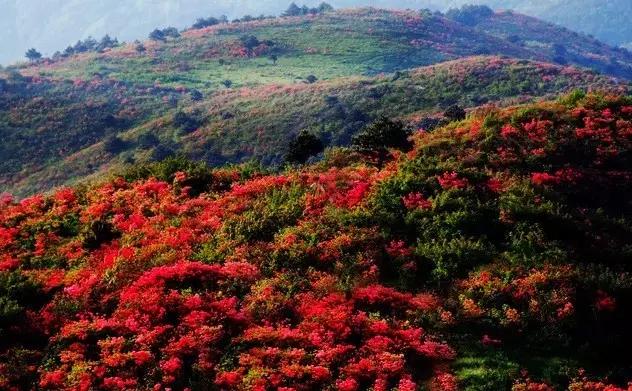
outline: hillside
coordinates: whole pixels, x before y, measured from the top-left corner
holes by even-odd
[[[93,2],[78,0],[5,0],[0,15],[0,30],[3,35],[3,49],[0,53],[0,63],[5,65],[21,59],[28,48],[35,47],[48,56],[65,47],[89,36],[98,37],[109,34],[125,41],[131,41],[147,34],[157,27],[175,26],[180,29],[188,26],[198,17],[227,15],[231,19],[240,18],[244,15],[279,15],[289,3],[267,0],[249,1],[215,0],[211,3],[203,0],[165,0],[159,1],[137,0],[131,2],[124,0],[112,0]],[[590,34],[607,43],[618,46],[632,42],[632,30],[628,22],[632,17],[632,8],[628,0],[408,0],[331,0],[331,4],[337,8],[362,6],[369,4],[379,7],[422,9],[426,7],[444,12],[453,7],[459,7],[465,4],[486,4],[496,9],[509,9],[564,26],[574,31]],[[307,0],[302,2],[312,7],[320,2]]]
[[[483,20],[474,27],[478,30],[497,37],[509,40],[524,47],[545,55],[554,62],[564,64],[574,64],[592,68],[604,73],[629,78],[628,70],[621,69],[628,67],[619,62],[623,58],[629,57],[630,53],[622,49],[605,45],[597,39],[582,35],[575,32],[541,20],[509,11],[499,11],[489,18]]]
[[[467,119],[431,132],[415,132],[410,152],[392,151],[392,160],[380,169],[353,151],[333,149],[319,164],[270,175],[247,165],[218,169],[178,160],[133,167],[122,176],[87,186],[61,189],[47,197],[39,195],[17,202],[5,196],[0,204],[0,387],[55,389],[123,389],[366,390],[568,390],[619,391],[632,379],[630,361],[632,210],[631,200],[632,98],[574,93],[556,100],[504,108],[488,108],[472,111]]]
[[[609,44],[619,46],[632,43],[632,27],[626,22],[632,18],[632,7],[629,1],[624,0],[491,0],[449,0],[445,1],[438,1],[432,5],[444,10],[451,7],[459,7],[465,4],[484,4],[496,9],[512,10],[560,25],[572,30],[593,35],[598,39]]]
[[[529,17],[507,12],[495,13],[473,25],[459,23],[440,14],[415,11],[389,11],[363,7],[300,17],[267,18],[245,22],[224,23],[204,28],[187,30],[176,38],[164,38],[44,60],[0,71],[0,131],[6,141],[0,147],[0,190],[24,196],[113,168],[122,162],[145,161],[179,153],[215,164],[258,158],[266,164],[280,163],[290,137],[303,129],[311,129],[332,145],[346,145],[353,133],[380,114],[401,117],[439,112],[454,102],[470,107],[490,102],[517,99],[521,101],[577,88],[625,91],[631,74],[632,54]],[[619,82],[586,71],[548,65],[544,62],[583,66],[622,78]],[[468,59],[477,54],[498,55],[533,61],[528,63],[503,59]],[[463,62],[419,71],[413,69],[456,60]]]
[[[565,45],[576,50],[567,60],[569,64],[590,67],[620,77],[632,78],[632,53],[616,50],[592,39],[528,18],[500,16],[489,18],[486,28],[478,28],[458,23],[441,15],[414,11],[391,11],[369,8],[340,10],[306,17],[277,18],[222,24],[185,32],[178,38],[144,43],[144,51],[139,52],[135,43],[103,53],[85,53],[48,64],[28,67],[21,72],[26,75],[69,79],[78,78],[89,81],[95,74],[127,82],[168,85],[211,90],[222,88],[224,80],[231,80],[236,87],[302,80],[311,74],[323,79],[362,74],[368,75],[407,69],[473,55],[499,55],[552,62],[559,56],[548,50],[563,39]],[[511,39],[496,32],[512,30]],[[269,58],[273,53],[279,57],[276,66]],[[529,27],[522,36],[526,19]],[[241,40],[253,36],[256,40]]]
[[[331,145],[347,145],[355,132],[381,115],[415,121],[426,115],[439,112],[455,102],[468,108],[494,102],[500,104],[528,100],[578,88],[627,92],[628,84],[575,68],[495,57],[474,57],[382,76],[337,78],[314,83],[278,84],[226,89],[209,94],[201,99],[193,99],[193,89],[155,86],[145,87],[104,77],[94,78],[86,82],[41,79],[10,81],[4,86],[3,105],[0,109],[0,129],[4,138],[0,151],[1,160],[0,190],[22,195],[46,189],[130,162],[159,159],[177,152],[214,164],[237,163],[256,157],[265,164],[281,164],[290,138],[300,130],[309,129]],[[111,146],[114,134],[121,145]]]

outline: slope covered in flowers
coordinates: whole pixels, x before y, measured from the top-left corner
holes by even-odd
[[[381,115],[394,116],[425,115],[439,111],[454,103],[470,108],[491,101],[496,103],[521,102],[578,88],[623,93],[628,93],[629,83],[573,67],[490,56],[480,56],[374,77],[352,77],[307,84],[278,84],[218,91],[208,96],[196,97],[196,90],[148,85],[139,86],[96,75],[89,83],[79,80],[74,83],[27,77],[0,85],[0,130],[5,138],[0,150],[0,191],[10,191],[19,196],[30,195],[130,161],[146,161],[177,153],[215,165],[240,162],[255,158],[268,165],[281,163],[289,141],[299,130],[310,130],[331,145],[348,145],[351,138],[358,130]],[[108,149],[106,140],[113,137],[119,138],[121,146],[114,150]]]
[[[630,267],[632,240],[631,168],[632,104],[631,98],[573,94],[555,101],[506,109],[485,109],[435,132],[415,134],[411,153],[394,152],[393,160],[381,169],[348,150],[332,150],[321,164],[273,175],[247,166],[210,170],[200,165],[177,160],[131,169],[122,176],[90,187],[62,189],[49,196],[35,196],[16,203],[6,195],[0,203],[0,389],[100,389],[393,390],[502,390],[620,390],[632,378],[629,358],[632,297]]]

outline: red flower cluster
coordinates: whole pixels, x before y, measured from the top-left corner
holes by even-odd
[[[187,181],[186,173],[175,173],[174,185],[152,179],[129,183],[118,179],[81,194],[66,188],[48,198],[36,197],[0,208],[0,270],[18,270],[46,287],[50,300],[26,319],[47,341],[50,360],[46,366],[31,365],[31,373],[42,389],[180,389],[194,385],[201,387],[298,390],[318,388],[361,389],[368,386],[386,390],[394,386],[413,390],[418,382],[430,382],[413,369],[412,360],[425,360],[430,372],[456,355],[446,344],[435,340],[414,321],[421,314],[436,313],[440,303],[434,295],[403,293],[378,283],[379,271],[369,254],[379,254],[384,245],[371,230],[330,231],[326,226],[315,228],[320,242],[313,242],[301,228],[316,224],[328,208],[358,208],[377,179],[374,169],[340,169],[312,175],[262,176],[240,183],[239,176],[229,175],[235,183],[227,190],[210,196],[190,197],[180,184]],[[296,195],[304,225],[267,243],[239,241],[239,221],[250,213],[261,213],[261,199],[289,192]],[[272,278],[267,254],[283,257],[311,256],[319,260],[323,271],[303,276],[278,268]],[[202,245],[217,240],[218,261],[207,263],[195,261]],[[351,260],[357,274],[349,295],[340,286],[339,274]],[[14,376],[5,366],[0,369],[1,387],[9,387]],[[287,298],[288,283],[301,285],[300,293]],[[393,246],[399,257],[407,254],[406,246]],[[33,261],[50,262],[51,266],[42,268]]]
[[[406,208],[411,210],[416,209],[432,209],[432,202],[426,199],[422,194],[417,192],[418,193],[411,193],[406,196],[402,198],[402,200]]]
[[[456,172],[447,172],[437,178],[439,183],[442,188],[447,190],[452,189],[462,189],[466,188],[469,184],[468,180],[460,177]]]

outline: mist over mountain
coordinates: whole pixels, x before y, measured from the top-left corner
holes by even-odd
[[[7,64],[20,60],[28,48],[35,47],[45,55],[50,55],[54,52],[89,36],[99,37],[108,34],[126,41],[143,38],[156,27],[172,26],[183,28],[194,22],[197,17],[227,15],[230,19],[249,14],[280,14],[288,5],[289,1],[285,0],[123,0],[0,0],[0,28],[3,38],[0,47],[0,64]],[[331,4],[336,7],[372,6],[394,8],[427,8],[444,11],[449,8],[469,3],[486,4],[497,9],[511,9],[556,23],[577,31],[586,32],[612,45],[624,45],[632,43],[632,28],[628,22],[632,16],[632,4],[627,0],[537,0],[394,0],[331,0]],[[298,3],[315,6],[320,0],[306,0]]]

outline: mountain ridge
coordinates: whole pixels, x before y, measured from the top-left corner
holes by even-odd
[[[13,53],[9,56],[0,58],[0,63],[16,62],[29,47],[36,47],[48,55],[90,35],[97,37],[107,34],[116,35],[121,39],[131,41],[147,34],[154,28],[174,25],[179,28],[184,28],[198,17],[229,15],[232,19],[248,14],[280,14],[286,6],[271,1],[259,2],[255,6],[249,1],[214,2],[213,6],[203,1],[187,2],[187,7],[172,0],[162,3],[161,8],[171,7],[170,12],[161,12],[155,5],[138,0],[121,4],[96,3],[88,4],[64,2],[60,4],[50,1],[31,5],[26,1],[4,0],[0,26],[6,26],[5,34],[8,47],[4,53]],[[499,0],[407,1],[372,1],[373,6],[384,7],[422,9],[428,7],[434,10],[446,11],[450,8],[472,3],[489,5],[496,9],[512,9],[562,25],[573,30],[592,34],[612,45],[623,45],[632,41],[632,35],[625,21],[631,17],[632,9],[625,0],[611,0],[607,2],[587,0],[537,2],[526,0]],[[360,5],[357,1],[333,0],[334,7],[352,7]],[[101,20],[91,26],[82,26],[80,19]],[[66,8],[82,10],[81,14],[72,16],[75,12],[65,12]],[[307,5],[316,6],[318,1],[308,1]],[[129,18],[135,21],[132,25],[126,22]],[[61,42],[53,37],[65,37]],[[29,5],[28,11],[20,10]]]

